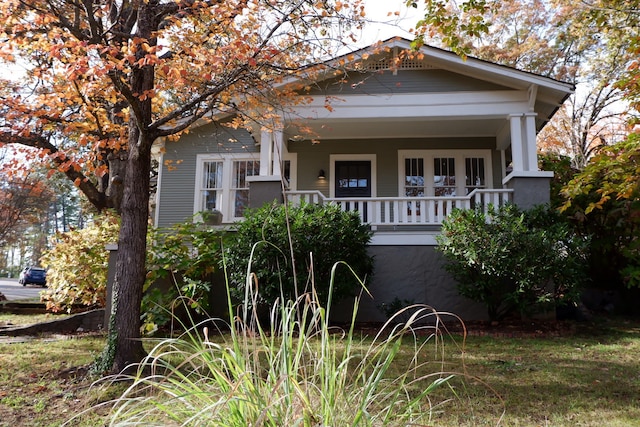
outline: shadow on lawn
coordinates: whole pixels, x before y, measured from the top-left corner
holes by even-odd
[[[574,335],[566,337],[518,338],[497,339],[488,337],[472,337],[468,340],[466,367],[467,371],[480,378],[494,389],[497,394],[504,399],[506,413],[503,425],[552,425],[556,426],[573,425],[637,425],[640,415],[640,360],[636,356],[640,351],[640,321],[636,319],[600,319],[593,322],[578,324]],[[485,388],[474,386],[471,382],[465,390],[477,416],[473,423],[459,419],[461,425],[479,425],[480,420],[486,420],[492,401]]]

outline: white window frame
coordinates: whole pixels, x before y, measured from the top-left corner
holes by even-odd
[[[234,204],[232,199],[233,165],[234,161],[260,161],[260,153],[226,153],[224,154],[201,154],[197,155],[195,188],[194,207],[194,214],[201,212],[204,200],[203,197],[202,185],[204,177],[204,164],[207,162],[222,162],[223,164],[220,205],[218,209],[223,213],[223,222],[232,222],[242,218],[234,217]]]
[[[288,161],[290,162],[290,171],[288,191],[293,191],[297,190],[297,153],[293,153],[285,152],[282,156],[283,162]],[[281,168],[281,173],[284,174],[284,164]]]
[[[424,162],[425,184],[425,196],[435,196],[434,175],[434,158],[455,158],[456,191],[456,195],[465,195],[466,180],[465,161],[466,158],[483,158],[485,163],[485,188],[493,188],[493,172],[491,160],[491,150],[485,149],[473,149],[469,150],[462,149],[458,150],[398,150],[398,193],[400,197],[404,197],[405,167],[405,159],[410,158],[422,158]]]
[[[196,171],[195,184],[194,205],[193,209],[194,215],[201,211],[204,202],[203,197],[202,185],[204,177],[204,164],[207,162],[213,162],[217,161],[223,163],[222,182],[221,188],[220,205],[219,209],[223,215],[223,222],[228,223],[244,219],[241,217],[234,217],[235,210],[232,190],[233,176],[233,163],[237,161],[260,161],[260,152],[255,153],[228,153],[220,154],[216,153],[200,154],[196,155]],[[290,180],[289,185],[291,189],[295,189],[297,184],[297,155],[287,153],[283,156],[283,160],[290,161]]]
[[[336,161],[369,161],[371,164],[371,197],[377,197],[377,177],[376,154],[332,154],[330,157],[330,169],[328,178],[329,182],[330,198],[335,198],[335,184],[334,180],[335,172],[335,165]]]

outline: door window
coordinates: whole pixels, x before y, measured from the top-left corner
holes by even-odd
[[[335,161],[335,191],[336,197],[371,197],[371,161]]]

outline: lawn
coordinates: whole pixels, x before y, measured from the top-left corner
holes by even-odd
[[[456,387],[464,390],[460,394],[463,398],[444,407],[435,424],[443,426],[460,426],[495,425],[495,415],[503,405],[504,411],[501,426],[640,426],[640,322],[619,320],[613,321],[600,320],[591,324],[579,325],[575,334],[567,337],[507,338],[471,337],[467,340],[464,358],[466,372],[482,381],[484,385],[472,380],[465,381],[466,388],[459,382]],[[462,357],[458,355],[449,358],[453,370],[460,370]]]
[[[451,389],[458,396],[433,409],[433,426],[471,426],[492,425],[517,426],[621,426],[640,425],[640,340],[640,321],[601,319],[596,322],[579,323],[571,336],[522,338],[482,336],[470,336],[464,344],[464,353],[449,342],[445,347],[445,365],[429,364],[434,368],[465,374],[453,379],[449,388],[441,388],[433,397],[435,402],[452,398]],[[104,337],[89,336],[55,341],[38,340],[12,344],[0,342],[0,426],[58,426],[74,414],[118,394],[118,390],[91,387],[92,380],[83,377],[84,370],[76,368],[87,366],[100,350],[104,342]],[[82,418],[73,422],[73,426],[94,426],[103,424],[106,409],[90,412]],[[404,368],[402,359],[393,366],[400,373]],[[406,348],[406,360],[412,351]]]

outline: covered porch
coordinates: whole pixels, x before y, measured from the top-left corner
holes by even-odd
[[[285,195],[289,203],[296,205],[303,203],[309,203],[320,204],[333,203],[341,207],[342,211],[354,211],[358,213],[362,222],[370,225],[372,230],[385,229],[406,226],[410,227],[423,226],[441,225],[444,219],[455,209],[469,209],[480,208],[486,212],[491,206],[498,207],[512,201],[513,189],[493,189],[481,190],[475,189],[468,196],[460,197],[444,197],[440,196],[426,197],[378,197],[356,198],[332,198],[326,197],[319,191],[286,191]]]
[[[292,203],[335,203],[345,210],[358,212],[362,220],[377,231],[435,230],[455,208],[464,209],[498,207],[510,202],[526,209],[549,201],[549,182],[554,173],[538,170],[536,135],[572,90],[571,85],[534,74],[522,72],[471,58],[464,60],[449,52],[423,46],[420,56],[405,61],[400,53],[411,46],[404,40],[391,40],[390,49],[356,60],[352,72],[334,75],[312,85],[307,101],[282,112],[281,118],[252,132],[260,150],[260,175],[254,181],[263,201],[266,182],[286,182],[284,196],[280,185],[274,185],[272,195]],[[392,57],[398,68],[385,67]]]

